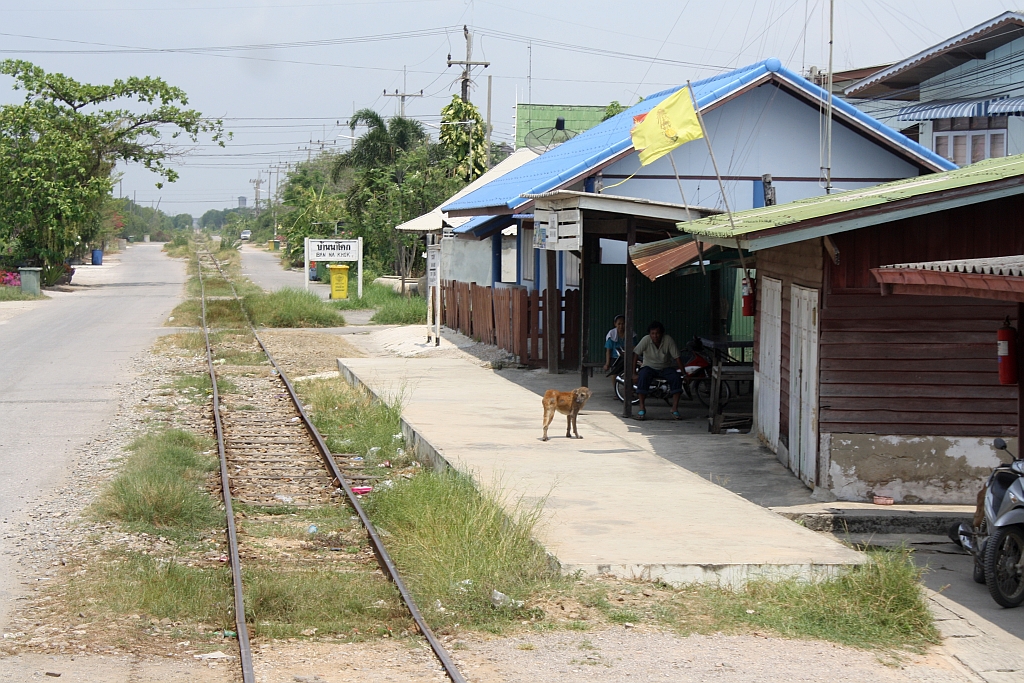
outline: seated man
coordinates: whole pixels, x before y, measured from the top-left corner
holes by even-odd
[[[656,377],[664,379],[669,384],[669,392],[672,397],[672,414],[676,420],[682,419],[678,410],[679,395],[682,391],[682,376],[676,369],[684,371],[678,348],[672,337],[665,334],[663,324],[653,320],[649,326],[649,334],[640,340],[634,350],[638,364],[642,356],[642,365],[635,379],[639,401],[638,419],[643,420],[646,414],[645,399],[650,390],[650,386]]]

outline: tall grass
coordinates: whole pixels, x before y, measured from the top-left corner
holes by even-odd
[[[869,552],[869,562],[831,579],[812,582],[785,581],[779,582],[760,581],[749,584],[742,594],[743,602],[754,606],[753,614],[733,609],[733,614],[750,624],[766,627],[787,636],[825,638],[834,642],[860,647],[921,647],[940,641],[920,585],[921,570],[915,566],[907,549],[873,551]]]
[[[20,301],[39,300],[49,298],[44,295],[35,296],[33,295],[29,295],[21,291],[20,287],[6,286],[0,286],[0,301]]]
[[[333,300],[331,304],[342,310],[354,310],[378,308],[387,302],[398,298],[402,298],[401,294],[397,293],[392,287],[374,282],[369,282],[364,287],[362,298],[352,296],[348,299]],[[357,292],[356,283],[351,276],[348,290],[350,295]]]
[[[404,296],[387,285],[371,282],[364,289],[364,294],[362,298],[352,298],[345,300],[337,300],[331,303],[336,307],[343,310],[370,309],[377,309],[371,321],[380,324],[421,324],[426,322],[426,300],[419,296]],[[354,288],[350,286],[349,292],[354,292]]]
[[[319,567],[296,569],[257,567],[244,570],[243,575],[246,597],[246,616],[255,636],[276,638],[300,636],[303,630],[314,628],[323,634],[348,633],[355,629],[358,633],[380,635],[390,632],[389,624],[406,621],[407,617],[394,586],[373,571],[346,571]]]
[[[68,599],[75,608],[93,612],[99,607],[120,614],[142,614],[157,618],[168,618],[175,621],[203,622],[220,627],[235,628],[230,611],[232,600],[230,572],[227,567],[189,567],[173,560],[163,561],[137,553],[127,553],[111,562],[101,564],[83,576],[72,579],[68,587]]]
[[[374,522],[386,535],[385,542],[420,605],[430,613],[430,622],[440,625],[461,624],[465,626],[496,630],[525,613],[524,603],[540,592],[549,589],[561,579],[550,566],[543,548],[532,540],[532,533],[540,515],[540,508],[515,503],[478,491],[472,480],[452,470],[439,472],[428,470],[408,480],[398,480],[393,487],[378,490],[367,501],[367,510]],[[522,603],[497,610],[491,600],[494,589]]]
[[[387,459],[397,466],[408,463],[411,459],[409,454],[399,457],[399,450],[404,444],[401,437],[401,401],[399,396],[387,402],[375,401],[366,393],[339,379],[308,380],[297,383],[296,388],[304,402],[312,406],[312,416],[317,429],[326,437],[329,448],[336,453],[352,453],[369,458],[372,465]]]
[[[287,288],[269,293],[254,293],[246,295],[243,300],[245,308],[254,324],[270,327],[324,327],[341,326],[345,324],[344,317],[326,302],[313,293]]]
[[[376,311],[370,321],[380,324],[409,325],[426,323],[427,308],[425,299],[418,296],[406,297],[398,296],[397,298],[384,302]]]
[[[120,473],[100,496],[95,507],[96,514],[103,518],[144,525],[149,527],[194,530],[222,523],[222,514],[218,512],[216,503],[202,488],[206,475],[217,467],[216,459],[201,453],[209,444],[194,434],[179,429],[149,433],[132,443]]]

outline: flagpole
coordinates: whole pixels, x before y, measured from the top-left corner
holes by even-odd
[[[681,181],[674,158],[674,150],[668,153],[678,187],[686,214],[687,222],[692,221],[692,217],[690,211],[681,182]],[[695,240],[697,242],[700,265],[702,275],[706,275],[703,253],[702,242]]]
[[[737,246],[739,257],[744,275],[744,279],[749,279],[748,272],[738,237],[736,234],[736,228],[733,217],[727,198],[724,186],[710,140],[707,133],[699,105],[696,100],[690,81],[687,79],[687,86],[700,127],[703,136],[706,142],[716,175],[716,178],[719,185],[722,197]]]

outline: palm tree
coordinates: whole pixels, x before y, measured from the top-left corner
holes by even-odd
[[[368,108],[357,111],[350,120],[350,128],[354,133],[355,127],[362,124],[368,127],[367,133],[355,141],[351,150],[340,155],[332,170],[332,176],[336,181],[344,168],[373,168],[393,165],[400,155],[427,141],[428,136],[422,124],[416,120],[400,117],[393,117],[387,121],[378,113]]]

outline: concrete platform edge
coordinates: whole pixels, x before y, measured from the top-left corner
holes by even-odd
[[[622,578],[649,581],[660,581],[677,586],[692,584],[716,585],[734,588],[742,587],[747,581],[760,579],[779,580],[794,579],[815,580],[833,577],[857,563],[845,562],[841,563],[757,564],[666,564],[656,563],[634,564],[599,564],[565,563],[548,551],[549,561],[567,575],[579,572],[589,575],[609,574]],[[400,424],[407,446],[419,460],[438,470],[450,468],[456,469],[443,454],[422,435],[417,426],[403,415]],[[361,388],[376,400],[386,400],[391,397],[380,395],[339,358],[337,361],[340,375],[352,386]]]

